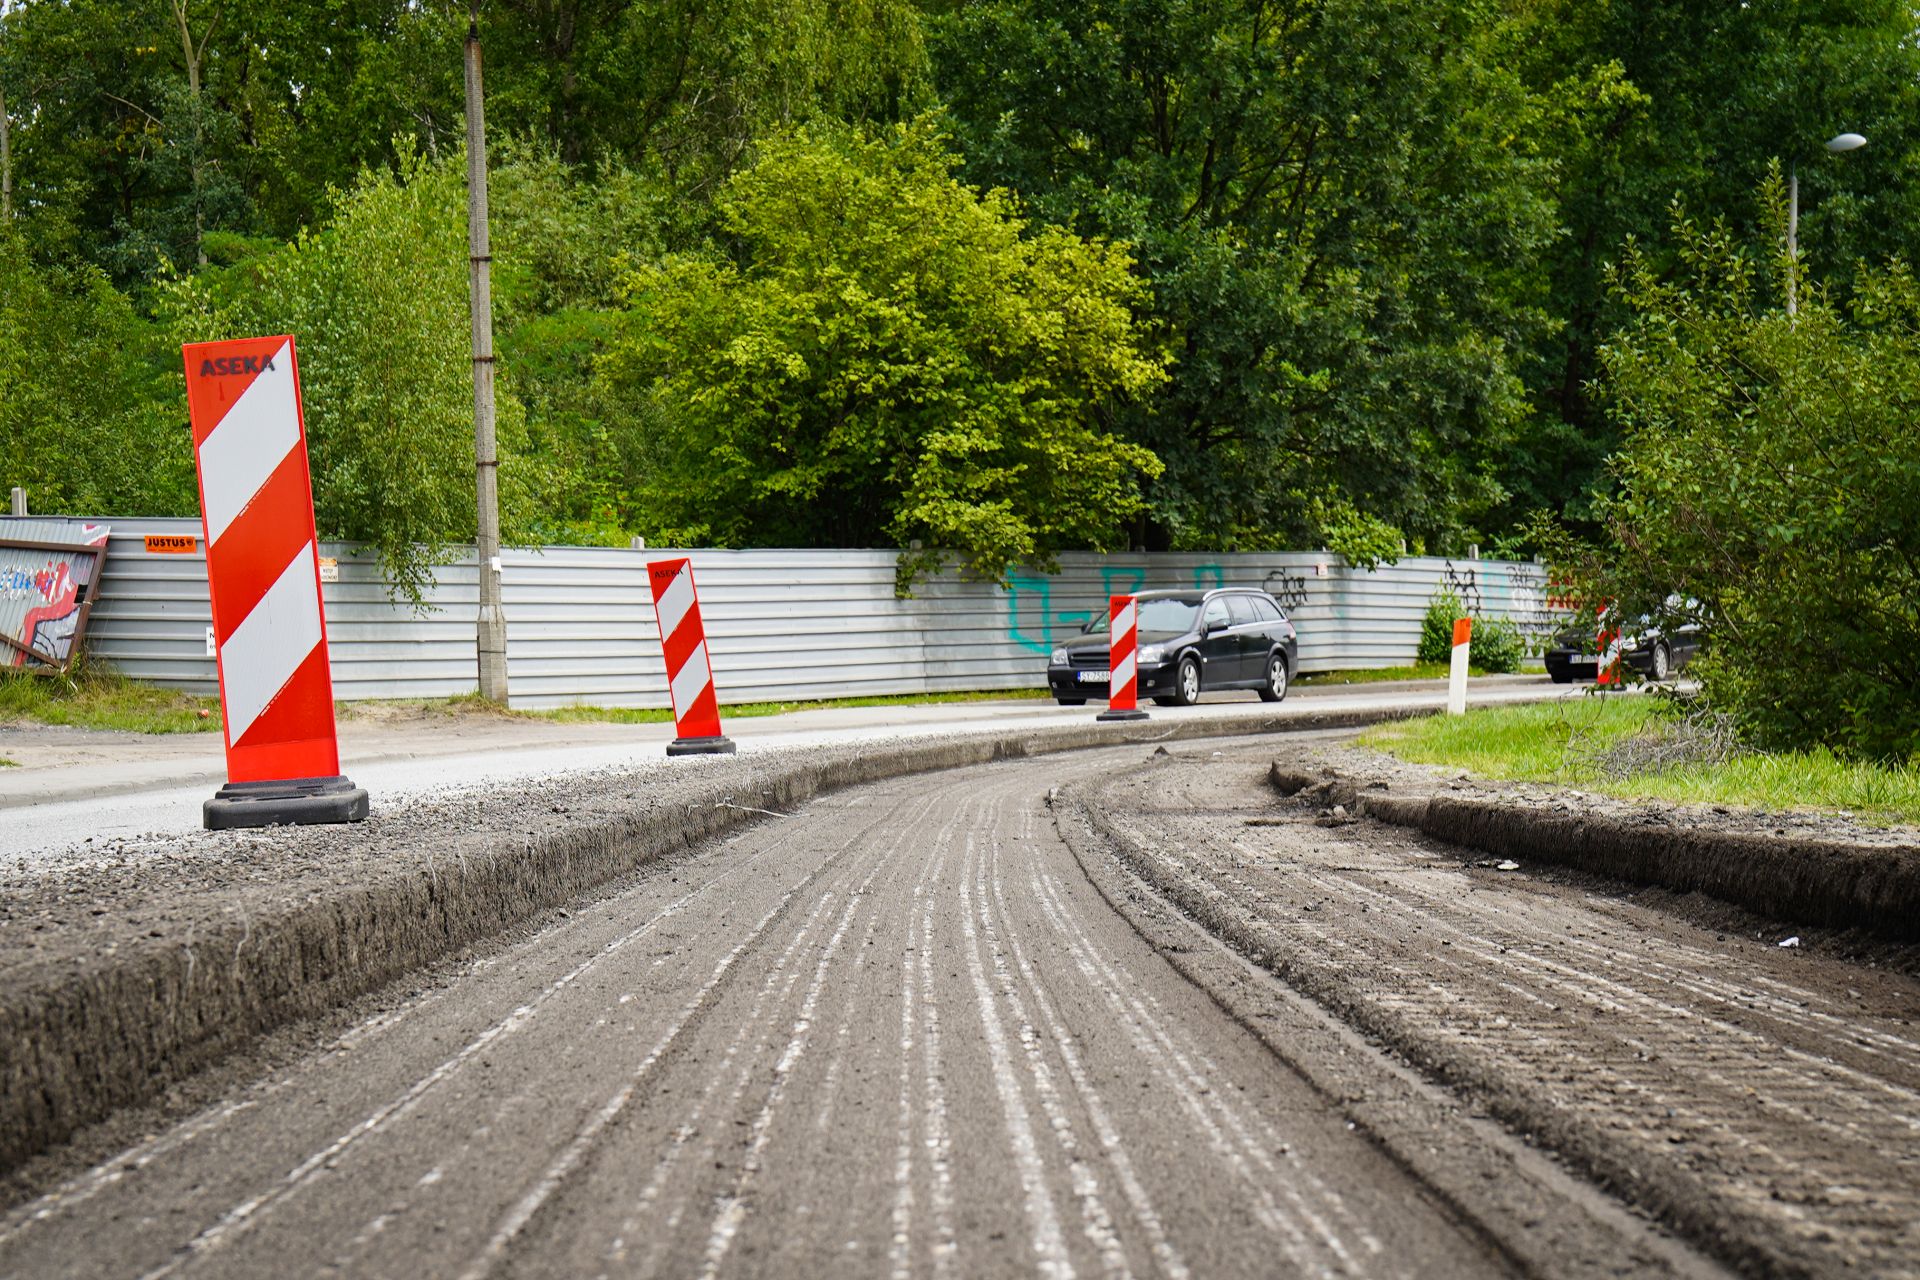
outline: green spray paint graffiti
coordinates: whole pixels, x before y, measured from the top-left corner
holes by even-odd
[[[1006,583],[1007,618],[1006,637],[1012,642],[1037,654],[1050,654],[1058,643],[1081,632],[1098,613],[1098,608],[1053,609],[1053,580],[1046,576],[1016,571],[1009,573]],[[1102,598],[1138,592],[1146,587],[1147,569],[1137,566],[1102,566],[1101,573]],[[1208,562],[1193,568],[1193,588],[1203,590],[1225,585],[1223,567]]]
[[[1140,568],[1107,567],[1102,570],[1103,592],[1108,598],[1114,595],[1133,594],[1142,589],[1145,583],[1145,570]]]

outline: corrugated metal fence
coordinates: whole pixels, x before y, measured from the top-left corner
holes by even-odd
[[[950,571],[921,584],[914,599],[895,599],[893,552],[831,550],[673,551],[553,547],[505,551],[502,557],[512,703],[525,709],[583,703],[611,706],[667,706],[666,682],[644,567],[648,560],[685,553],[693,558],[717,683],[724,702],[1038,687],[1049,651],[1075,632],[1113,593],[1147,587],[1263,586],[1281,600],[1299,629],[1302,672],[1372,667],[1412,662],[1425,603],[1439,585],[1451,584],[1477,613],[1506,616],[1534,632],[1550,625],[1543,569],[1530,563],[1414,558],[1371,572],[1352,570],[1327,553],[1064,555],[1057,574],[1016,571],[1006,586],[970,580]],[[475,690],[476,573],[472,556],[439,570],[425,615],[390,601],[375,561],[350,546],[327,545],[321,553],[339,558],[339,580],[323,587],[336,696],[345,700],[452,695]],[[196,520],[116,520],[89,635],[89,649],[127,675],[201,693],[216,692],[215,668],[204,639],[210,619],[203,554],[147,554],[145,534],[199,534]]]

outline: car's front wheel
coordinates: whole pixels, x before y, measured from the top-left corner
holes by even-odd
[[[1651,656],[1649,676],[1653,682],[1662,682],[1668,679],[1672,673],[1672,660],[1670,647],[1663,641],[1656,644]]]
[[[1276,703],[1285,700],[1289,686],[1289,675],[1286,661],[1282,653],[1276,652],[1269,657],[1265,681],[1259,690],[1259,696],[1263,701]]]
[[[1087,699],[1083,698],[1056,697],[1056,701],[1060,706],[1082,706],[1086,704]]]
[[[1197,703],[1202,687],[1201,670],[1199,660],[1196,655],[1189,653],[1181,658],[1177,669],[1173,699],[1176,705],[1191,706]]]

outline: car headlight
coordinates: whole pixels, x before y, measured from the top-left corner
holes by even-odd
[[[1145,664],[1151,664],[1163,662],[1167,653],[1164,645],[1146,645],[1138,647],[1137,654],[1137,662]]]
[[[1057,648],[1052,653],[1050,661],[1052,665],[1066,665],[1069,660],[1068,650],[1065,648]]]

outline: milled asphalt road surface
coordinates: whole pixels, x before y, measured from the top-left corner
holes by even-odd
[[[1316,999],[1466,1093],[1474,1103],[1684,1228],[1720,1256],[1758,1275],[1920,1277],[1920,983],[1908,975],[1830,959],[1773,929],[1756,939],[1737,911],[1710,911],[1718,927],[1700,927],[1610,887],[1552,869],[1476,857],[1391,825],[1341,821],[1289,803],[1256,818],[1262,770],[1279,752],[1269,744],[1223,743],[1217,755],[1179,749],[1076,789],[1093,815],[1123,841],[1130,866]]]
[[[320,1051],[8,1215],[0,1226],[0,1275],[33,1277],[352,1276],[1474,1276],[1507,1274],[1507,1261],[1165,960],[1108,906],[1056,832],[1046,804],[1051,786],[1141,759],[1140,747],[907,778],[840,793],[672,861],[432,991],[406,998]]]
[[[1409,832],[1280,800],[1262,780],[1267,763],[1315,734],[1118,747],[903,778],[842,791],[647,868],[611,893],[415,988],[391,990],[363,1022],[0,1218],[0,1277],[1086,1276],[1539,1276],[1920,1275],[1920,982],[1735,932],[1737,916],[1525,866],[1507,871]],[[1577,1176],[1594,1178],[1692,1238],[1683,1245]]]

